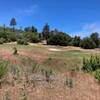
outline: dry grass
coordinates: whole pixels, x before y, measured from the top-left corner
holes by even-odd
[[[90,75],[82,72],[80,71],[71,72],[69,71],[70,69],[78,66],[79,67],[81,67],[82,63],[82,60],[83,56],[88,57],[92,54],[99,54],[99,50],[85,50],[80,48],[72,47],[60,47],[44,46],[40,44],[35,45],[31,44],[30,46],[22,46],[14,44],[6,44],[4,45],[0,45],[0,57],[1,57],[5,60],[9,60],[11,64],[10,64],[9,67],[10,69],[15,68],[19,69],[20,75],[13,81],[12,73],[8,72],[8,77],[7,75],[6,80],[3,84],[2,82],[2,89],[0,89],[0,100],[100,100],[100,86],[98,82]],[[52,69],[53,71],[53,73],[50,78],[52,80],[48,83],[46,80],[45,74],[44,74],[40,71],[43,69],[47,70]],[[72,79],[73,81],[73,88],[68,87],[65,83],[66,79],[66,77]],[[16,46],[18,50],[18,54],[20,54],[15,56],[13,54],[13,49],[11,49],[15,46]],[[38,63],[36,71],[32,72],[32,67],[35,61],[37,65]],[[61,51],[49,51],[50,47],[51,48],[59,49]],[[12,80],[14,83],[14,85],[12,85]],[[8,97],[11,99],[6,99]],[[28,82],[26,81],[28,78]],[[12,66],[10,66],[10,65],[14,65]],[[38,66],[39,64],[39,68]]]

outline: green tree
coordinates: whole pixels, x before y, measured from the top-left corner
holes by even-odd
[[[46,41],[49,37],[50,31],[49,25],[47,23],[43,28],[43,32],[42,33],[45,40],[46,38]]]
[[[99,35],[96,31],[95,33],[92,33],[91,36],[90,36],[95,43],[97,48],[98,46],[99,48],[100,38],[99,40]]]
[[[31,32],[37,32],[37,30],[33,25],[31,28]]]
[[[80,46],[81,47],[85,49],[92,49],[96,48],[96,44],[95,43],[90,37],[87,37],[85,38],[81,41]]]
[[[12,18],[10,22],[10,26],[14,27],[13,28],[13,33],[15,30],[15,26],[17,25],[16,20],[15,18]]]
[[[47,40],[47,44],[51,45],[55,45],[66,46],[68,45],[71,39],[71,37],[67,34],[62,32],[58,32],[60,33],[53,35]]]
[[[70,45],[79,47],[80,45],[81,40],[80,36],[75,36],[70,43]]]
[[[6,28],[5,23],[3,26],[4,34],[6,30]]]

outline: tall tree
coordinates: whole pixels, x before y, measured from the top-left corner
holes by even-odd
[[[6,30],[6,28],[5,23],[3,26],[4,34]]]
[[[96,47],[99,47],[100,41],[99,37],[99,33],[95,32],[96,33],[92,33],[90,37],[91,37],[91,38],[94,42],[96,45]]]
[[[31,28],[32,33],[33,32],[37,32],[37,30],[33,25]]]
[[[10,22],[10,26],[14,27],[13,28],[13,33],[15,30],[15,26],[17,25],[16,20],[15,18],[12,18]]]
[[[43,32],[42,33],[44,38],[47,39],[49,38],[50,30],[49,25],[47,23],[43,28]]]

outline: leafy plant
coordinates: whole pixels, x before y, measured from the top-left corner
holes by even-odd
[[[100,68],[100,57],[98,56],[91,56],[89,59],[83,58],[83,65],[82,69],[87,72],[91,72],[96,70]]]
[[[95,43],[90,37],[87,37],[83,39],[80,43],[80,47],[84,48],[85,49],[92,49],[96,48],[96,44]]]
[[[26,39],[18,39],[17,42],[17,44],[24,45],[28,45],[28,43]]]
[[[100,69],[99,69],[95,71],[94,74],[95,78],[100,82]]]
[[[0,89],[1,87],[2,80],[7,73],[7,65],[8,63],[4,61],[2,62],[0,62]]]

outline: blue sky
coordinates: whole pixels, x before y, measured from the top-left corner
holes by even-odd
[[[0,25],[7,24],[5,25],[9,25],[9,20],[13,17],[15,17],[17,21],[17,27],[23,26],[24,27],[33,25],[37,27],[39,31],[41,31],[45,23],[47,23],[49,24],[51,29],[55,29],[56,28],[59,30],[70,33],[72,35],[77,35],[86,36],[90,34],[92,32],[96,32],[94,31],[100,32],[100,0],[0,0]]]

